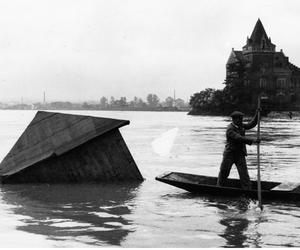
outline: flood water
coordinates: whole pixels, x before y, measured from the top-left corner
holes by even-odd
[[[223,152],[226,126],[231,121],[226,117],[190,116],[180,112],[135,112],[89,111],[64,111],[68,113],[89,115],[131,120],[131,124],[120,130],[145,180],[142,184],[122,184],[34,185],[0,185],[0,221],[1,247],[157,247],[287,247],[291,246],[300,247],[300,203],[276,202],[266,202],[262,213],[257,207],[256,202],[242,198],[229,199],[225,197],[195,196],[185,191],[154,180],[156,176],[168,171],[175,171],[213,176],[217,175]],[[261,179],[284,182],[299,182],[300,174],[300,118],[263,119],[261,126],[263,141],[261,145]],[[35,115],[35,111],[0,111],[0,159],[4,157]],[[153,142],[168,132],[173,130],[174,140],[165,145],[170,151],[162,153],[153,146]],[[250,177],[256,180],[256,146],[248,146],[249,155],[247,159]],[[236,167],[232,168],[231,177],[238,177]],[[247,135],[255,136],[255,129]]]

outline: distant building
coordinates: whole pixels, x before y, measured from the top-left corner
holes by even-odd
[[[275,48],[276,46],[271,42],[271,38],[268,36],[259,18],[250,37],[247,37],[246,45],[240,50],[232,50],[226,65],[226,85],[233,84],[236,80],[254,95],[248,106],[255,107],[257,100],[257,94],[262,92],[269,97],[268,102],[269,108],[272,110],[300,110],[300,68],[289,62],[289,58],[282,52],[284,51],[277,52]]]

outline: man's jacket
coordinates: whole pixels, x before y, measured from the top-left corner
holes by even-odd
[[[245,130],[247,130],[251,129],[255,127],[257,123],[257,115],[255,115],[255,117],[248,123],[244,123],[239,127],[232,123],[227,127],[226,136],[226,144],[224,152],[224,155],[228,153],[233,153],[238,155],[242,155],[246,156],[247,155],[246,144],[252,145],[253,140],[246,137],[245,136]]]

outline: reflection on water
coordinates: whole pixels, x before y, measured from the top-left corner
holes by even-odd
[[[134,231],[135,227],[132,222],[126,219],[126,215],[130,214],[134,208],[132,201],[135,197],[138,190],[138,185],[123,185],[110,185],[6,185],[1,188],[1,193],[2,203],[17,205],[12,208],[12,212],[16,214],[21,215],[22,225],[17,226],[17,230],[21,230],[31,233],[44,235],[51,240],[61,241],[70,239],[77,241],[95,245],[120,245],[120,243],[129,233]]]
[[[231,200],[211,196],[205,199],[206,206],[213,206],[217,208],[217,215],[219,218],[219,223],[224,226],[224,228],[219,235],[226,240],[221,247],[236,247],[241,248],[248,247],[276,247],[280,246],[289,247],[300,247],[299,231],[300,227],[295,225],[298,224],[300,217],[300,202],[285,203],[275,202],[266,203],[262,212],[257,206],[257,201],[240,197],[232,198]]]
[[[220,219],[220,224],[224,226],[225,228],[223,232],[219,235],[227,240],[224,247],[236,247],[240,248],[245,247],[259,247],[260,245],[261,235],[255,230],[253,230],[252,224],[258,221],[251,221],[251,216],[249,216],[249,213],[253,212],[252,208],[254,204],[251,200],[243,198],[235,202],[231,202],[224,208],[226,209],[220,207],[219,213]],[[260,216],[257,217],[260,218]]]

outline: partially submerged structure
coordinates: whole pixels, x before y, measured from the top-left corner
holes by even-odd
[[[114,181],[142,181],[143,178],[119,131],[119,128],[129,124],[130,121],[78,115],[38,111],[36,115],[10,151],[0,164],[0,177],[2,183],[28,183],[32,182],[51,183],[74,182],[91,182]]]

